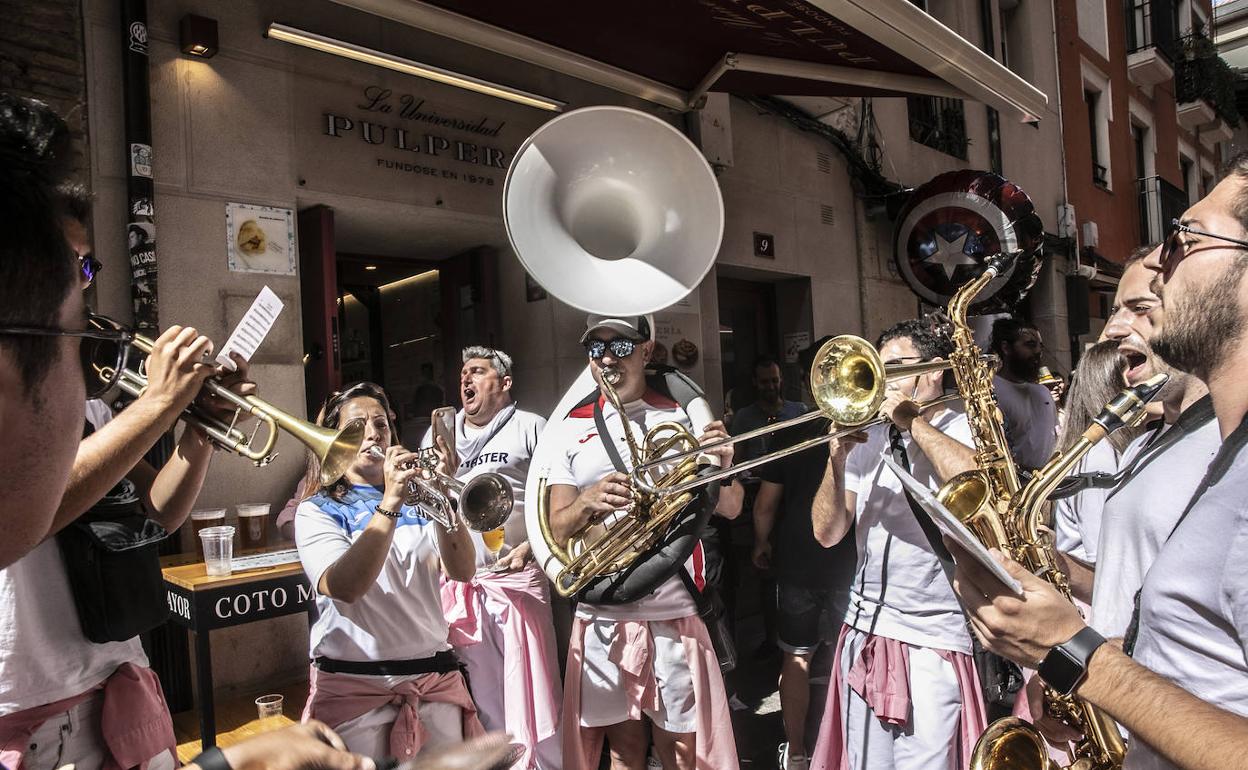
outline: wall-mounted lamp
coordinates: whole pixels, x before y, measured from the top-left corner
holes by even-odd
[[[210,58],[218,52],[218,29],[217,20],[192,14],[186,14],[180,21],[180,32],[179,36],[181,51],[185,54],[201,58]]]
[[[506,86],[395,56],[387,53],[326,37],[278,23],[270,23],[266,33],[267,37],[410,75],[423,78],[536,108],[556,112],[562,111],[567,103]]]

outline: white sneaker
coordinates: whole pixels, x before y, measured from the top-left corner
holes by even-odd
[[[782,770],[809,770],[809,760],[806,756],[790,755],[788,742],[783,742],[778,749],[778,767]]]

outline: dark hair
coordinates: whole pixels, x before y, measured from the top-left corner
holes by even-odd
[[[91,216],[92,204],[92,196],[85,186],[77,183],[67,182],[58,186],[57,191],[62,210],[62,215],[71,219],[84,226],[88,225]]]
[[[1232,212],[1244,230],[1248,232],[1248,150],[1236,155],[1227,162],[1223,168],[1221,178],[1235,177],[1241,184],[1241,189],[1234,199],[1232,206]]]
[[[317,416],[317,424],[323,427],[340,428],[341,409],[348,401],[358,398],[371,398],[378,402],[385,410],[392,441],[398,443],[399,437],[395,417],[387,395],[382,387],[370,382],[361,380],[331,394],[322,405]],[[339,501],[351,486],[343,479],[339,479],[331,485],[324,487],[319,484],[320,464],[315,457],[309,452],[304,481],[305,499],[311,497],[319,492],[324,492]]]
[[[1118,352],[1118,343],[1114,340],[1107,340],[1095,344],[1085,351],[1071,377],[1071,384],[1065,401],[1065,419],[1055,447],[1060,451],[1065,451],[1073,445],[1105,406],[1126,387],[1123,362]],[[1119,453],[1142,431],[1142,428],[1124,428],[1110,434],[1108,440]]]
[[[770,354],[762,354],[755,358],[751,371],[756,373],[758,369],[772,367],[773,365],[782,370],[779,360],[774,356]]]
[[[49,327],[57,326],[61,308],[69,292],[78,290],[79,282],[75,259],[63,233],[56,187],[66,176],[71,155],[68,128],[50,107],[36,100],[0,92],[0,302],[0,324]],[[32,336],[0,336],[0,346],[14,357],[23,383],[31,393],[38,393],[40,383],[58,357],[59,338]]]
[[[1014,316],[1007,316],[996,320],[993,324],[991,332],[990,350],[995,353],[1000,353],[1002,346],[1011,344],[1018,340],[1025,330],[1039,331],[1034,324]]]
[[[1135,264],[1144,260],[1152,251],[1160,246],[1160,242],[1153,243],[1141,246],[1131,251],[1126,259],[1122,264],[1123,271]]]
[[[953,350],[952,340],[942,331],[937,331],[928,318],[903,320],[886,329],[878,338],[876,344],[877,350],[892,339],[907,338],[912,342],[924,360],[930,360],[938,358],[947,358]]]

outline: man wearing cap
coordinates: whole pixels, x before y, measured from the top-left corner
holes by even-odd
[[[723,683],[710,638],[685,579],[676,574],[637,601],[611,605],[578,603],[571,639],[565,682],[563,726],[565,767],[571,770],[596,769],[604,737],[615,767],[643,767],[648,747],[645,719],[650,721],[655,752],[667,769],[737,767],[737,758]],[[674,422],[696,431],[683,406],[646,385],[645,368],[653,352],[652,321],[646,317],[589,317],[582,340],[600,395],[570,412],[558,433],[548,479],[553,538],[562,545],[590,525],[604,532],[627,518],[634,495],[628,474],[616,471],[607,442],[630,471],[633,464],[624,424],[639,444],[647,431],[662,422]],[[739,485],[730,486],[720,498],[720,510],[734,515],[740,507]],[[721,422],[706,424],[698,440],[704,444],[727,437]],[[700,545],[685,566],[691,586],[700,586]],[[624,411],[620,415],[607,397],[604,376],[609,377]],[[732,447],[710,450],[726,465],[731,464]]]
[[[514,362],[506,352],[482,345],[463,348],[460,387],[461,406],[454,423],[454,445],[459,458],[457,479],[466,482],[488,471],[503,476],[511,486],[515,506],[505,524],[503,546],[497,553],[488,551],[480,534],[471,533],[477,554],[477,573],[470,582],[445,580],[442,591],[443,607],[450,625],[450,640],[457,656],[467,667],[470,686],[479,717],[487,730],[506,731],[525,753],[516,767],[549,770],[561,768],[558,732],[561,688],[547,578],[532,558],[525,525],[524,489],[532,454],[545,423],[543,416],[517,408],[512,396]],[[434,445],[432,427],[421,441],[422,448]]]

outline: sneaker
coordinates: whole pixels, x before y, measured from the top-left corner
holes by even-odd
[[[806,756],[790,755],[788,741],[780,744],[778,751],[778,766],[780,770],[808,770],[809,766],[809,760]]]

